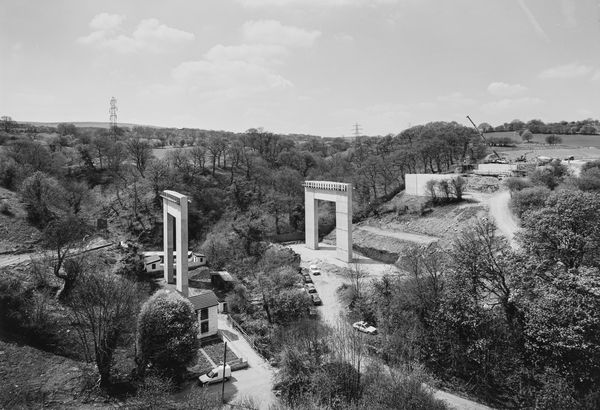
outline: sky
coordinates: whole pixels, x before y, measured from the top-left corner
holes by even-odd
[[[108,121],[111,96],[118,98],[118,122],[171,127],[200,128],[241,132],[257,126],[276,133],[304,133],[329,137],[352,136],[355,123],[365,135],[395,134],[410,126],[435,121],[454,121],[468,125],[467,114],[478,124],[484,122],[496,125],[516,119],[552,121],[600,118],[600,0],[204,0],[200,1],[110,0],[1,0],[0,5],[0,113],[19,121],[59,122]]]

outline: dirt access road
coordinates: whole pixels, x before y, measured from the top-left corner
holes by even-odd
[[[465,194],[465,197],[470,197],[487,206],[490,215],[493,219],[499,231],[509,242],[513,248],[517,247],[515,236],[519,229],[517,218],[513,214],[510,208],[510,199],[511,201],[510,191],[506,190],[501,190],[491,194],[486,193],[470,192]]]
[[[406,241],[422,244],[429,244],[435,242],[439,240],[439,238],[424,235],[405,232],[395,231],[391,231],[383,229],[378,228],[373,226],[368,226],[364,226],[354,227],[354,229],[358,229],[363,230],[379,235],[386,236]]]
[[[301,267],[316,265],[321,269],[321,275],[311,276],[317,290],[324,304],[318,307],[319,312],[323,320],[333,326],[346,322],[342,317],[344,310],[337,296],[336,290],[344,283],[350,283],[348,277],[343,274],[344,270],[356,268],[368,273],[367,280],[379,278],[386,274],[395,275],[403,275],[404,273],[394,265],[385,264],[368,258],[355,252],[354,257],[354,263],[347,263],[337,259],[335,246],[320,243],[320,250],[308,249],[303,243],[288,246],[301,256]],[[444,401],[450,408],[458,410],[492,410],[489,407],[441,390],[435,390],[434,394],[436,398]]]
[[[15,265],[28,262],[35,258],[44,256],[44,252],[33,252],[29,253],[0,255],[0,268],[3,267]],[[70,252],[70,256],[74,256],[79,254],[97,250],[109,247],[113,245],[111,242],[109,242],[102,238],[95,238],[83,248],[75,249]],[[52,251],[48,254],[52,255]]]

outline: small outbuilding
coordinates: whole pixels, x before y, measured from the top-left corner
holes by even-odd
[[[216,271],[211,273],[211,284],[218,289],[225,290],[223,291],[228,291],[233,289],[236,281],[230,273],[226,271]]]
[[[198,294],[187,298],[193,305],[198,318],[199,326],[199,338],[201,338],[216,335],[218,331],[218,323],[217,312],[219,303],[217,297],[213,291],[205,290]]]

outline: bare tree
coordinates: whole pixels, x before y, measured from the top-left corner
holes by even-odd
[[[144,177],[144,172],[149,161],[152,156],[152,150],[150,146],[147,141],[143,140],[138,136],[134,136],[125,143],[128,155],[135,163],[137,169],[142,177]]]
[[[82,244],[86,235],[90,230],[88,226],[80,219],[74,216],[68,216],[54,220],[49,223],[43,233],[43,243],[46,248],[52,252],[51,263],[54,275],[58,278],[63,280],[64,284],[63,288],[59,294],[59,299],[66,300],[69,296],[75,285],[79,271],[75,265],[69,266],[62,269],[65,262],[72,254],[78,244]]]
[[[100,386],[107,387],[110,383],[110,375],[113,362],[113,354],[120,340],[129,329],[134,329],[136,316],[139,309],[139,300],[137,287],[134,283],[115,274],[104,272],[94,272],[84,269],[69,301],[70,313],[79,336],[82,347],[88,361],[94,361],[98,368],[100,379]]]

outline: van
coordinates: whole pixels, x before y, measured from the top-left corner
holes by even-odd
[[[231,376],[231,369],[230,365],[221,365],[214,368],[205,374],[199,376],[199,381],[201,385],[204,385],[216,383],[223,381],[223,378],[226,382]],[[223,376],[223,370],[225,371]]]

